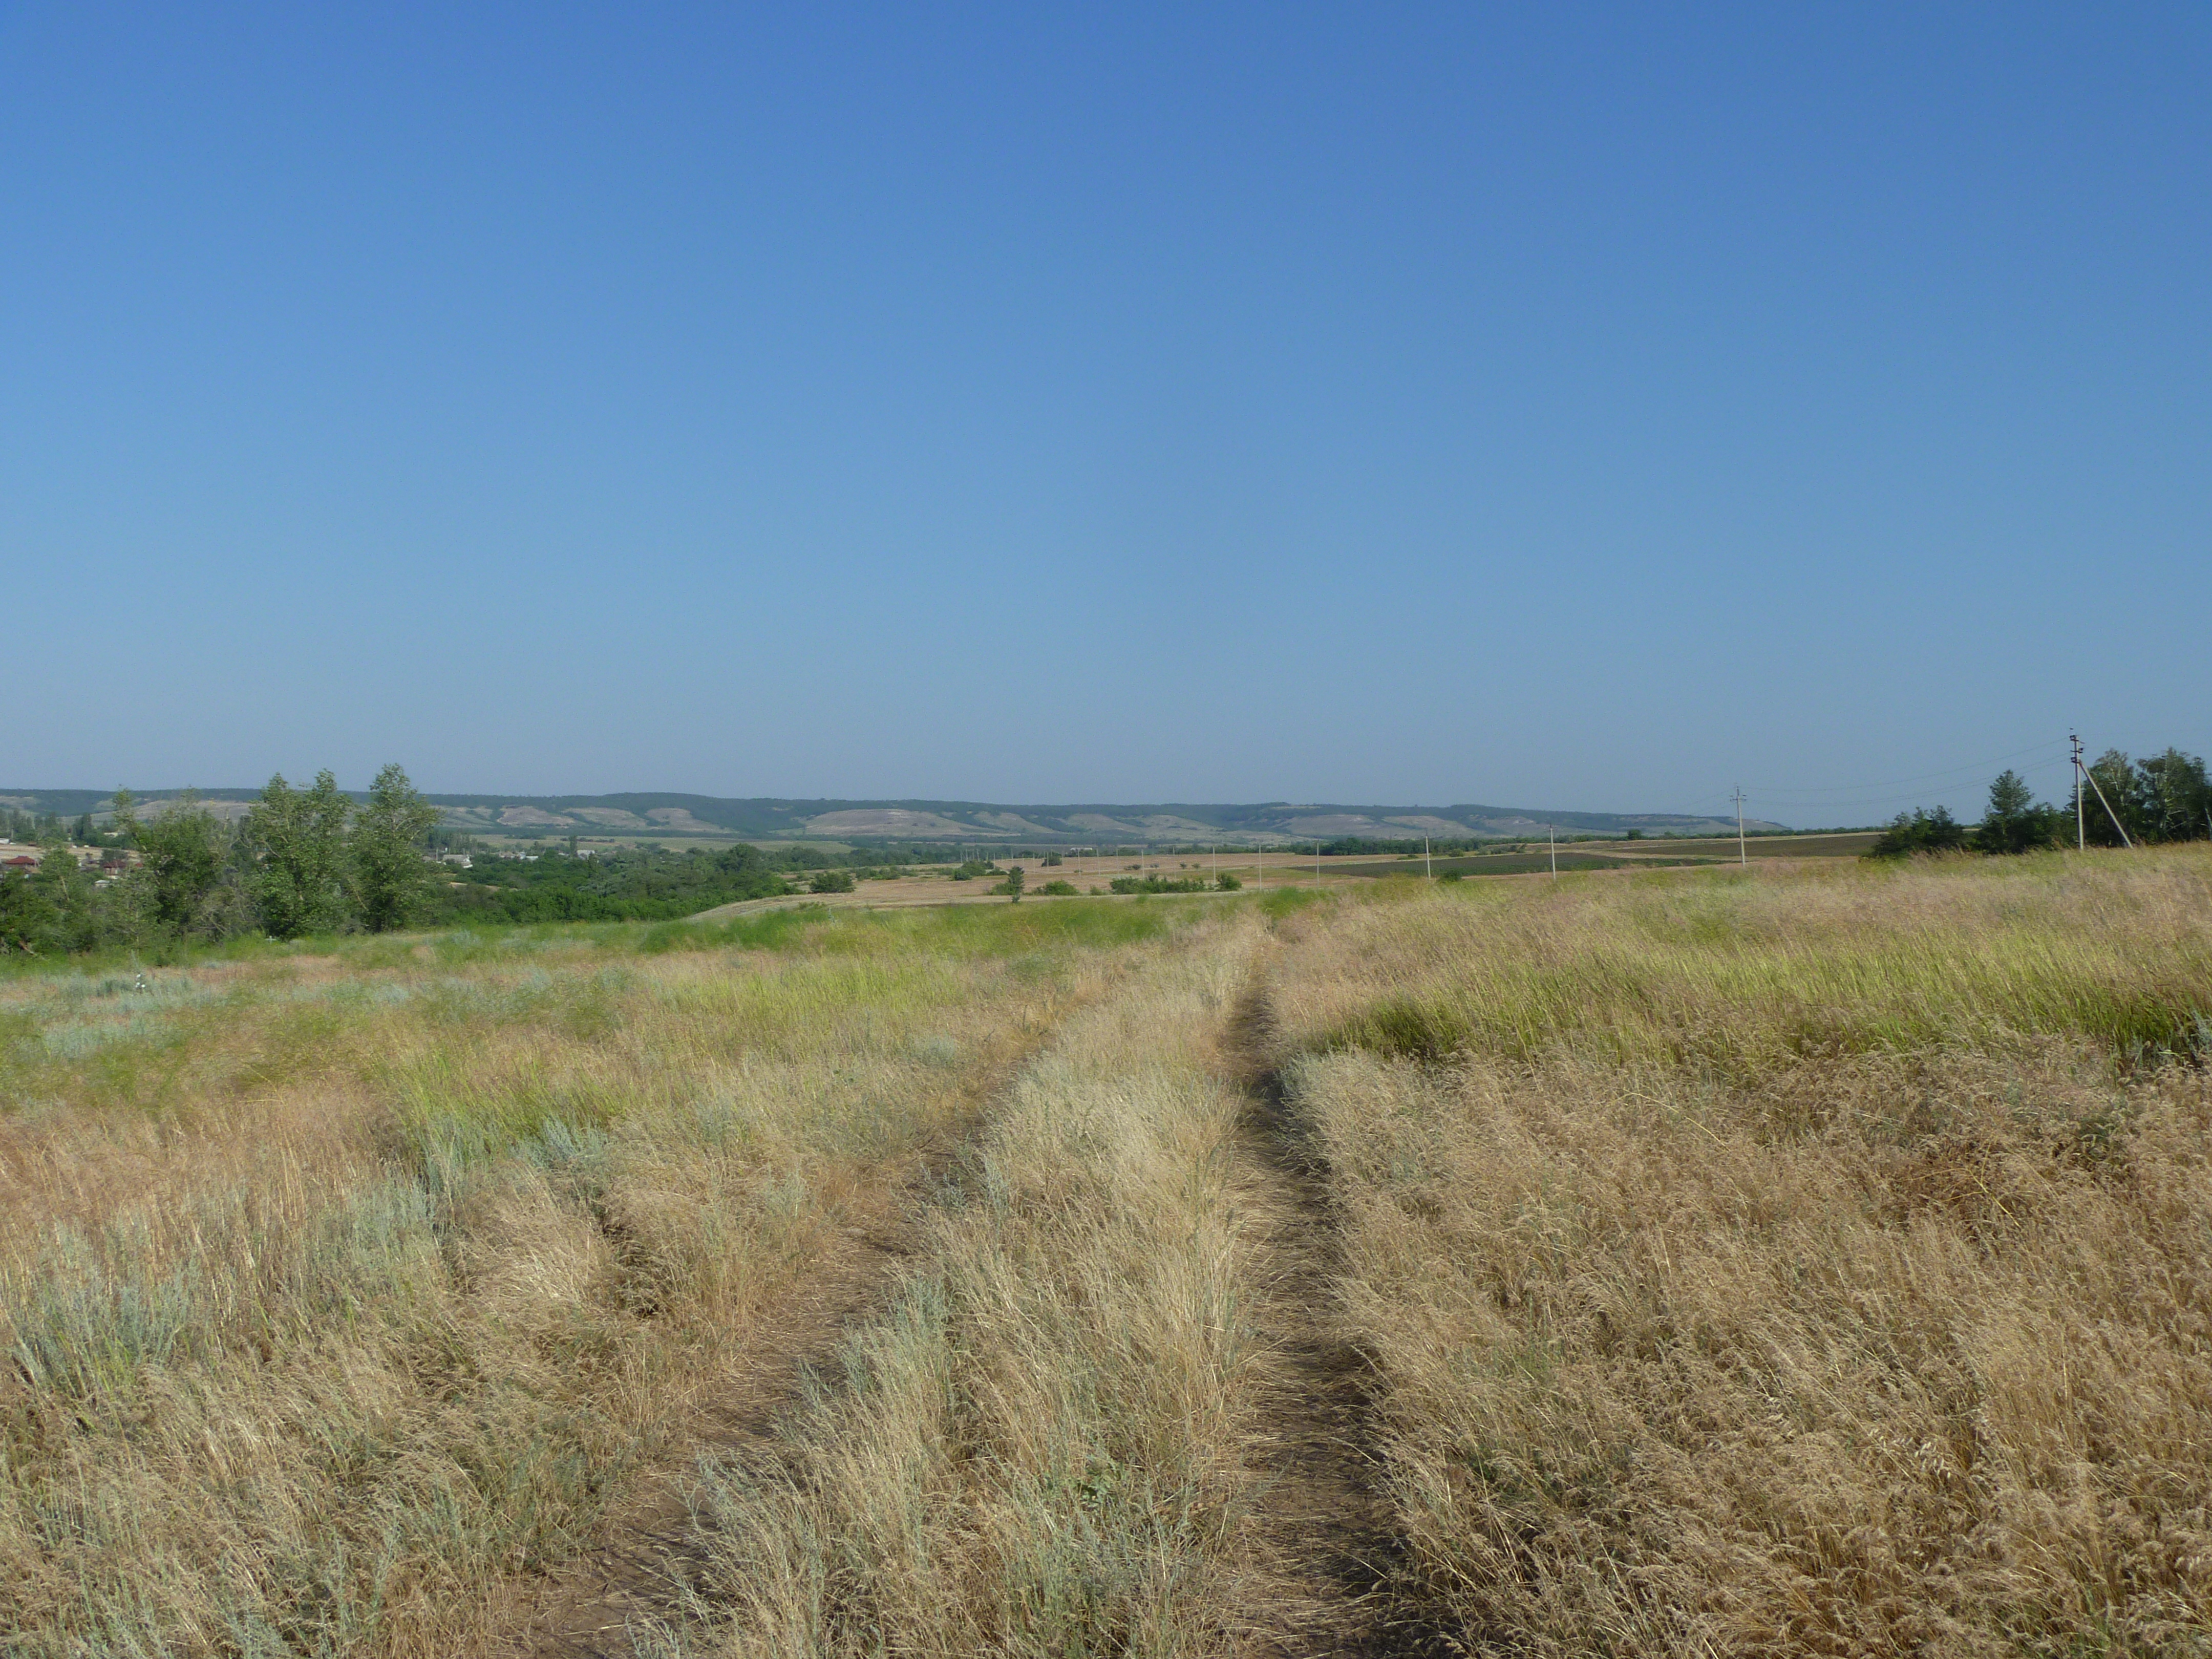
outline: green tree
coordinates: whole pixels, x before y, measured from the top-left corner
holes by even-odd
[[[1868,852],[1870,858],[1893,858],[1961,849],[1967,844],[1967,831],[1954,819],[1947,807],[1940,805],[1931,812],[1923,808],[1899,813]]]
[[[201,912],[222,880],[228,847],[222,824],[200,802],[196,790],[187,790],[165,810],[143,821],[131,818],[131,832],[144,862],[137,878],[150,887],[152,919],[160,928],[179,935],[194,930],[201,920]],[[128,805],[119,803],[119,811],[128,811]]]
[[[338,926],[347,915],[345,832],[349,805],[330,771],[323,770],[310,790],[294,790],[279,773],[272,777],[246,820],[245,835],[252,866],[248,883],[263,924],[270,933],[283,939]]]
[[[1010,897],[1010,902],[1018,904],[1023,897],[1025,883],[1025,871],[1023,866],[1016,864],[1010,866],[1005,878],[1004,887]]]
[[[2115,817],[2125,830],[2127,841],[2137,843],[2151,839],[2144,810],[2145,781],[2128,755],[2114,749],[2103,755],[2087,769],[2095,786],[2083,789],[2084,835],[2090,844],[2115,848],[2123,844],[2120,830],[2115,827]]]
[[[2138,767],[2139,792],[2136,807],[2147,839],[2171,842],[2196,840],[2212,836],[2212,780],[2208,780],[2206,761],[2172,747],[2145,760]]]
[[[33,882],[44,889],[55,914],[58,941],[63,948],[73,951],[90,949],[97,941],[98,921],[94,902],[95,892],[92,878],[85,873],[68,844],[58,837],[46,851]]]
[[[50,885],[40,879],[44,866],[37,872],[20,868],[0,872],[0,953],[16,952],[36,955],[63,948],[62,921],[55,908]]]
[[[382,769],[373,783],[368,801],[356,816],[349,846],[352,893],[362,921],[370,932],[383,932],[404,927],[420,902],[427,870],[420,848],[439,816],[438,810],[416,792],[402,768],[395,763]]]
[[[1978,850],[1992,854],[2017,854],[2054,843],[2058,819],[2055,809],[2035,803],[2027,784],[2014,772],[2008,769],[1993,781],[1984,819],[1972,836],[1972,844]]]

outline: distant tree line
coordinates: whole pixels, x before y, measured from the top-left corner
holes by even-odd
[[[0,951],[54,954],[109,948],[155,949],[184,940],[214,942],[251,932],[283,939],[310,933],[388,930],[409,924],[422,908],[428,869],[421,848],[438,815],[396,764],[380,772],[366,801],[357,806],[340,793],[327,770],[302,791],[276,775],[235,826],[219,817],[191,791],[143,817],[130,790],[117,791],[111,827],[96,831],[88,814],[73,826],[76,842],[102,851],[97,868],[82,868],[58,819],[46,822],[37,867],[0,874]]]
[[[468,870],[448,867],[429,907],[429,920],[451,922],[477,921],[513,923],[674,920],[732,901],[780,896],[799,890],[779,872],[777,858],[752,845],[742,843],[716,850],[669,851],[660,846],[474,856]],[[852,890],[853,872],[842,866],[818,866],[810,886],[815,891]]]
[[[2141,845],[2212,839],[2212,787],[2204,759],[2171,748],[2138,763],[2119,750],[2108,750],[2087,769],[2095,786],[2084,788],[2080,813],[2080,834],[2089,844],[2116,848],[2126,842]],[[2009,769],[1993,781],[1983,820],[1971,828],[1956,821],[1945,806],[1900,812],[1877,840],[1868,856],[1890,859],[1925,853],[1966,851],[2004,855],[2075,844],[2076,805],[2037,802],[2026,781]]]

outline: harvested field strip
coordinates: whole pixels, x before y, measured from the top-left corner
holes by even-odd
[[[781,955],[635,928],[368,944],[333,957],[280,957],[157,975],[153,992],[18,975],[5,986],[7,1116],[0,1119],[0,1644],[14,1653],[453,1653],[499,1649],[514,1635],[515,1587],[594,1543],[604,1514],[700,1434],[758,1323],[851,1243],[897,1223],[907,1180],[966,1122],[1012,1063],[1117,975],[1117,958],[1199,913],[1132,917],[1125,908],[1095,922],[981,915],[947,927],[845,916],[785,927]]]
[[[2184,1039],[2211,999],[2212,859],[2187,850],[2138,855],[1528,895],[1525,911],[1468,894],[1306,915],[1279,980],[1278,1042],[1296,1118],[1327,1169],[1345,1238],[1337,1315],[1376,1365],[1387,1481],[1406,1547],[1393,1599],[1465,1650],[1504,1654],[2204,1653],[2212,1648],[2212,1097],[2202,1066],[2143,1036]],[[1454,1013],[1449,1042],[1402,1041],[1389,1007]],[[1532,962],[1561,988],[1546,1018],[1527,1018]]]
[[[1257,1510],[1285,1472],[1272,1415],[1289,1398],[1285,1358],[1267,1340],[1281,1328],[1273,1249],[1292,1217],[1244,1144],[1249,1103],[1221,1045],[1261,933],[1249,916],[1210,932],[1127,989],[1078,1016],[1021,1077],[963,1177],[963,1205],[945,1215],[890,1316],[854,1338],[836,1384],[782,1428],[775,1455],[708,1465],[701,1485],[711,1564],[694,1619],[645,1649],[738,1655],[1218,1653],[1296,1644],[1296,1620],[1314,1614],[1308,1561]]]

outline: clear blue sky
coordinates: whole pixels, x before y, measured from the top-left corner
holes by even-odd
[[[1973,808],[1997,757],[2058,755],[2069,722],[2095,746],[2212,748],[2206,623],[2212,607],[2212,8],[2171,7],[149,7],[0,4],[0,599],[9,667],[0,787],[239,785],[331,765],[351,787],[392,757],[434,790],[1117,799],[1491,802],[1601,810],[1711,809],[1741,779],[1757,813],[1800,823],[1868,818],[1919,798]]]

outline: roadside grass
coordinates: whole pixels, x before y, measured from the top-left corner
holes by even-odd
[[[1431,892],[1309,917],[1275,986],[1275,1041],[1297,1120],[1332,1187],[1346,1252],[1338,1291],[1347,1336],[1373,1358],[1384,1467],[1407,1553],[1393,1588],[1404,1617],[1465,1651],[1527,1654],[2203,1653],[2212,1650],[2212,1102],[2203,1061],[2212,987],[2212,856],[2182,848],[2152,853],[1650,878]]]
[[[21,972],[0,982],[0,1646],[27,1654],[454,1653],[496,1646],[505,1587],[578,1549],[629,1479],[684,1444],[698,1399],[759,1310],[799,1282],[843,1231],[890,1215],[927,1152],[967,1126],[1019,1057],[1121,972],[1128,945],[1197,924],[1196,911],[1048,920],[1009,907],[933,916],[782,912],[672,938],[666,925],[483,930],[206,954],[181,969]]]
[[[1233,1148],[1243,1102],[1215,1052],[1262,930],[1250,915],[1209,923],[1067,1024],[1012,1087],[893,1312],[849,1341],[842,1379],[782,1429],[774,1458],[705,1466],[699,1499],[712,1565],[707,1595],[687,1626],[641,1634],[642,1652],[742,1655],[1200,1654],[1230,1650],[1241,1607],[1267,1595],[1269,1564],[1255,1551],[1249,1519],[1263,1495],[1250,1454],[1275,1361],[1254,1334],[1255,1195],[1240,1175]]]

